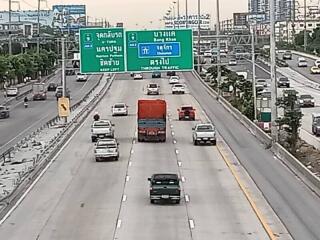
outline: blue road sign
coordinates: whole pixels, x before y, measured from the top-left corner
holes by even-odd
[[[158,57],[180,57],[181,53],[180,44],[180,42],[163,42],[159,43],[139,43],[138,46],[138,56],[139,58]]]

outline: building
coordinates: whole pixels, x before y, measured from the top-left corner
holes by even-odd
[[[294,0],[274,0],[275,2],[275,17],[276,21],[284,21],[292,19],[294,10]],[[270,19],[270,15],[269,0],[249,0],[248,3],[248,9],[250,14],[264,14],[265,16],[264,18],[267,23]]]

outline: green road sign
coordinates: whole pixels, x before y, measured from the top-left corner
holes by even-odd
[[[92,29],[80,29],[80,71],[83,73],[89,73],[112,72],[125,72],[124,49],[124,30],[121,28],[109,28],[111,29],[103,28]]]
[[[127,61],[127,71],[152,71],[161,70],[165,71],[170,70],[193,70],[193,46],[192,29],[183,29],[179,30],[157,30],[135,31],[126,31],[126,49],[127,53],[126,57]]]

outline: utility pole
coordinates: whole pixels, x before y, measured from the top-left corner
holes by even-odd
[[[217,45],[217,76],[218,94],[217,99],[219,100],[220,95],[221,93],[220,89],[221,77],[221,57],[220,53],[221,49],[220,44],[220,13],[219,4],[219,0],[216,0],[216,33],[217,39],[216,37]]]
[[[175,3],[177,2],[173,2],[173,16],[174,26],[174,30],[176,28],[175,19],[176,18],[175,11]]]
[[[9,0],[9,24],[8,28],[9,32],[9,42],[8,47],[9,55],[12,55],[12,43],[11,28],[11,23],[12,19],[11,18],[12,14],[11,16],[12,12],[12,4],[11,0]]]
[[[253,94],[254,112],[254,121],[258,120],[257,119],[257,106],[256,89],[256,73],[255,56],[255,28],[253,24],[252,25],[251,41],[252,55],[252,63],[253,67],[252,72],[252,88]]]
[[[275,42],[275,10],[274,1],[269,1],[270,11],[270,50],[271,72],[271,122],[272,120],[271,127],[271,135],[273,143],[279,142],[278,141],[278,132],[276,120],[277,118],[277,108],[276,104],[277,100],[277,90],[276,69],[276,63]]]
[[[188,0],[185,0],[185,20],[186,22],[185,23],[187,29],[188,27]]]
[[[177,12],[178,26],[178,30],[180,27],[180,3],[179,2],[181,1],[177,0]]]
[[[62,95],[64,99],[66,96],[66,77],[65,72],[66,68],[65,63],[65,38],[61,38],[62,55]],[[65,123],[67,123],[67,117],[64,118]]]
[[[308,50],[307,49],[307,11],[306,0],[304,0],[304,51]]]
[[[198,0],[198,39],[197,54],[198,52],[197,61],[197,70],[200,75],[200,39],[201,35],[200,32],[200,9],[201,5],[200,4],[200,0]]]
[[[40,1],[42,0],[38,0],[38,8],[37,23],[37,54],[41,53],[40,52]]]
[[[297,1],[293,0],[293,4],[292,8],[293,6],[292,15],[292,44],[295,45],[295,13],[296,7],[295,9],[296,3],[296,2]]]

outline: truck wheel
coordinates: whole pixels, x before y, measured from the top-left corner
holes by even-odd
[[[197,140],[193,140],[193,142],[195,146],[199,144],[198,143]]]
[[[155,200],[151,199],[150,198],[150,203],[153,204],[155,203]]]
[[[212,143],[212,145],[214,145],[215,147],[216,143],[216,141],[215,139]]]
[[[180,200],[181,199],[175,201],[176,204],[180,204]]]
[[[92,138],[92,142],[96,142],[96,138]]]

